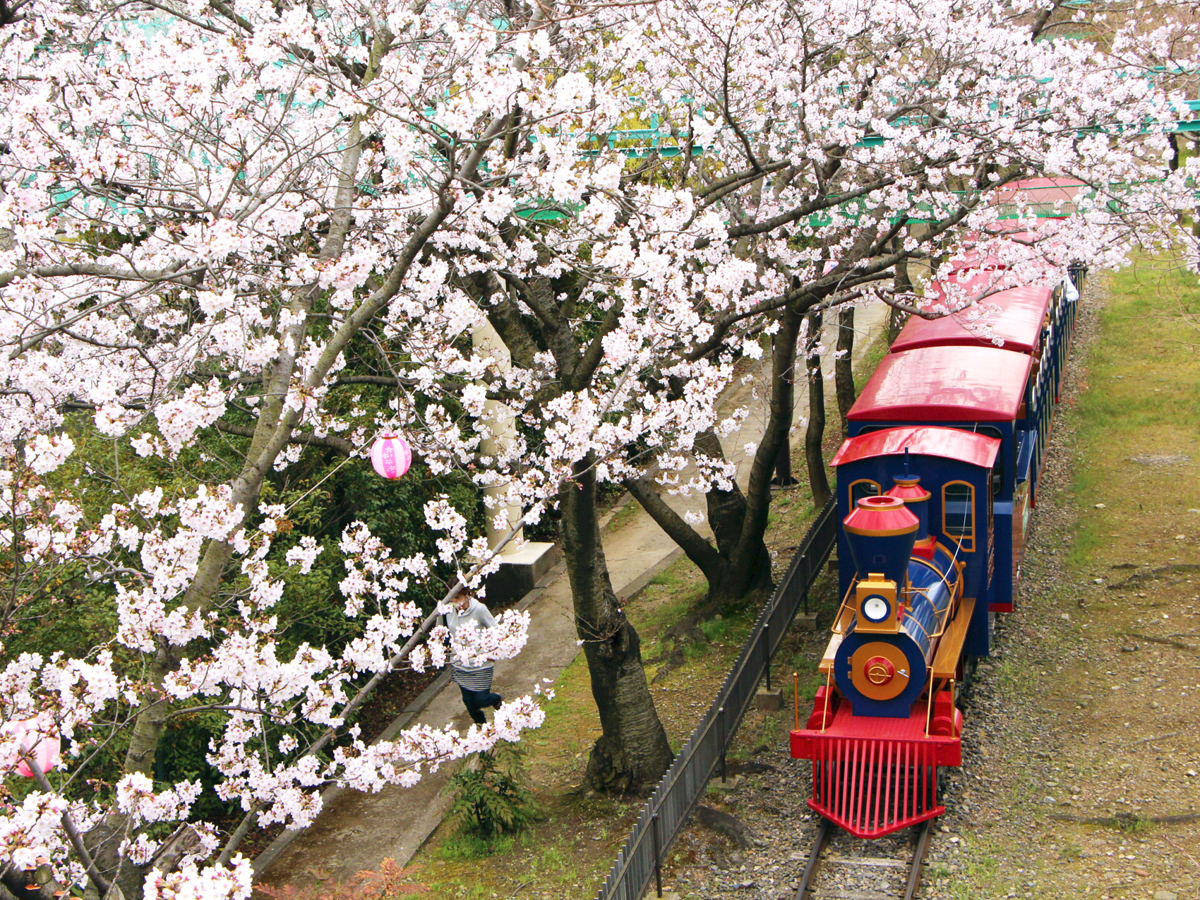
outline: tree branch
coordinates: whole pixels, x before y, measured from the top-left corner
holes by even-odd
[[[357,450],[350,441],[335,436],[329,435],[323,437],[311,433],[297,432],[293,431],[288,438],[289,443],[320,447],[333,450],[345,456],[353,456]],[[253,438],[256,431],[254,427],[234,424],[218,418],[214,423],[214,427],[221,432],[244,437]]]
[[[91,855],[86,848],[69,812],[64,812],[61,819],[69,840],[79,859],[83,863],[88,875],[98,887],[102,895],[109,891],[110,884],[99,872]],[[19,753],[42,789],[48,794],[56,793],[39,764],[33,751],[22,748]]]
[[[643,475],[637,478],[629,478],[622,481],[623,485],[662,529],[684,552],[688,557],[704,574],[710,585],[719,581],[727,564],[716,549],[663,500],[660,494],[652,487],[649,476]]]

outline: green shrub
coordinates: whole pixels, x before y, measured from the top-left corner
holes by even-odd
[[[459,832],[469,832],[486,838],[494,835],[517,832],[537,819],[538,811],[533,795],[526,785],[524,769],[524,751],[515,744],[502,743],[492,753],[480,753],[475,767],[468,767],[454,776],[450,783],[454,799],[448,818]]]
[[[699,623],[699,629],[710,642],[718,642],[724,638],[729,628],[729,621],[719,615],[713,619],[703,621]]]

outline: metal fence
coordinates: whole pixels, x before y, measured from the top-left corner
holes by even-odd
[[[642,810],[597,896],[597,900],[639,900],[653,880],[661,897],[661,865],[715,770],[724,765],[725,753],[755,695],[759,681],[769,670],[770,663],[799,607],[807,605],[807,593],[835,545],[837,517],[832,499],[822,510],[801,543],[775,593],[759,617],[736,662],[705,715]]]

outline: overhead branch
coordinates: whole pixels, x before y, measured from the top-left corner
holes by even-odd
[[[521,278],[508,272],[497,273],[504,281],[508,285],[518,292],[522,301],[535,315],[542,324],[550,328],[558,328],[561,324],[561,320],[555,311],[543,303],[541,299],[528,282]]]
[[[533,368],[539,348],[522,318],[519,306],[512,296],[507,283],[505,283],[501,298],[487,309],[488,319],[507,348],[514,364],[525,369]]]
[[[355,456],[356,449],[350,441],[332,435],[320,436],[310,433],[292,431],[288,443],[320,447],[333,450],[346,456]],[[244,437],[253,438],[256,431],[254,427],[234,424],[218,418],[214,423],[214,427],[220,432]]]
[[[77,856],[102,895],[108,893],[111,884],[99,871],[91,855],[88,851],[69,811],[65,811],[61,818],[62,825]],[[42,789],[50,796],[55,792],[33,752],[22,748],[20,755]]]
[[[734,226],[728,229],[729,237],[734,238],[765,233],[784,225],[790,224],[812,215],[844,204],[868,195],[873,192],[896,183],[896,177],[886,177],[843,194],[819,197],[772,218],[757,222]]]
[[[231,6],[222,0],[209,0],[209,5],[212,9],[223,17],[237,25],[241,29],[249,33],[253,33],[254,28],[251,22],[244,17],[238,14]]]
[[[206,272],[206,266],[183,269],[184,263],[179,262],[163,269],[140,271],[134,268],[122,269],[117,267],[84,262],[66,264],[22,267],[6,272],[0,272],[0,288],[5,287],[18,278],[36,277],[41,278],[58,278],[74,276],[86,276],[123,281],[151,283],[169,283],[187,286],[194,286],[193,276]]]
[[[618,299],[610,307],[603,321],[584,352],[571,379],[577,390],[589,384],[596,369],[604,358],[605,354],[603,338],[618,328],[624,307],[622,300]]]
[[[0,27],[17,23],[25,18],[21,11],[24,7],[28,6],[31,0],[16,0],[16,2],[9,2],[9,0],[0,0]]]
[[[1059,0],[1055,0],[1050,6],[1039,9],[1035,16],[1030,32],[1030,42],[1036,41],[1042,34],[1054,13],[1058,10],[1061,4]]]

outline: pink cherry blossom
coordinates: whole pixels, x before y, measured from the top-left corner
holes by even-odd
[[[696,449],[708,432],[728,439],[758,411],[722,409],[721,396],[780,329],[780,309],[874,302],[958,315],[985,332],[986,293],[1015,284],[1060,283],[1067,265],[1122,266],[1135,246],[1172,251],[1200,270],[1200,247],[1177,223],[1194,212],[1196,160],[1173,161],[1170,130],[1187,112],[1188,84],[1168,73],[1197,70],[1195,30],[1163,4],[1137,0],[1123,22],[1098,20],[1092,7],[1055,6],[1052,31],[1033,35],[1042,6],[965,0],[897,4],[834,0],[501,6],[487,3],[180,4],[174,9],[99,0],[89,5],[31,4],[0,30],[0,387],[0,546],[51,603],[60,584],[88,584],[90,602],[110,602],[116,640],[75,658],[0,651],[0,719],[36,723],[64,741],[64,759],[20,802],[0,807],[0,855],[22,870],[44,859],[64,892],[95,879],[71,837],[103,821],[119,830],[126,865],[148,865],[159,829],[192,815],[194,784],[154,785],[133,765],[106,802],[82,789],[91,751],[122,729],[153,746],[161,737],[146,710],[210,709],[223,723],[208,752],[220,794],[264,822],[301,827],[318,814],[323,785],[412,785],[429,770],[541,724],[538,693],[505,703],[490,725],[461,732],[420,728],[371,746],[343,725],[369,687],[394,668],[444,666],[450,652],[478,661],[511,659],[528,639],[527,617],[505,613],[498,628],[449,636],[421,612],[496,569],[495,547],[437,487],[422,512],[437,551],[399,557],[360,521],[336,537],[304,531],[276,489],[310,451],[366,468],[377,435],[403,433],[432,481],[452,474],[480,490],[484,515],[510,538],[554,509],[582,465],[610,484],[649,473],[664,492],[731,489],[735,467]],[[353,621],[354,637],[339,648],[279,644],[280,600],[328,551],[345,560],[335,607]],[[248,897],[251,867],[199,822],[203,852],[168,872],[145,870],[144,898]],[[924,261],[946,287],[941,297],[897,290],[891,274],[909,259]],[[1033,176],[1085,184],[1070,200],[1009,186]],[[991,259],[982,296],[955,278],[978,258]],[[19,630],[30,609],[17,603],[0,621],[0,636]],[[996,235],[997,216],[1027,237],[1020,246]],[[634,126],[649,136],[631,151],[621,132]],[[0,759],[12,766],[12,737],[0,739]],[[1101,25],[1104,41],[1069,38]]]

